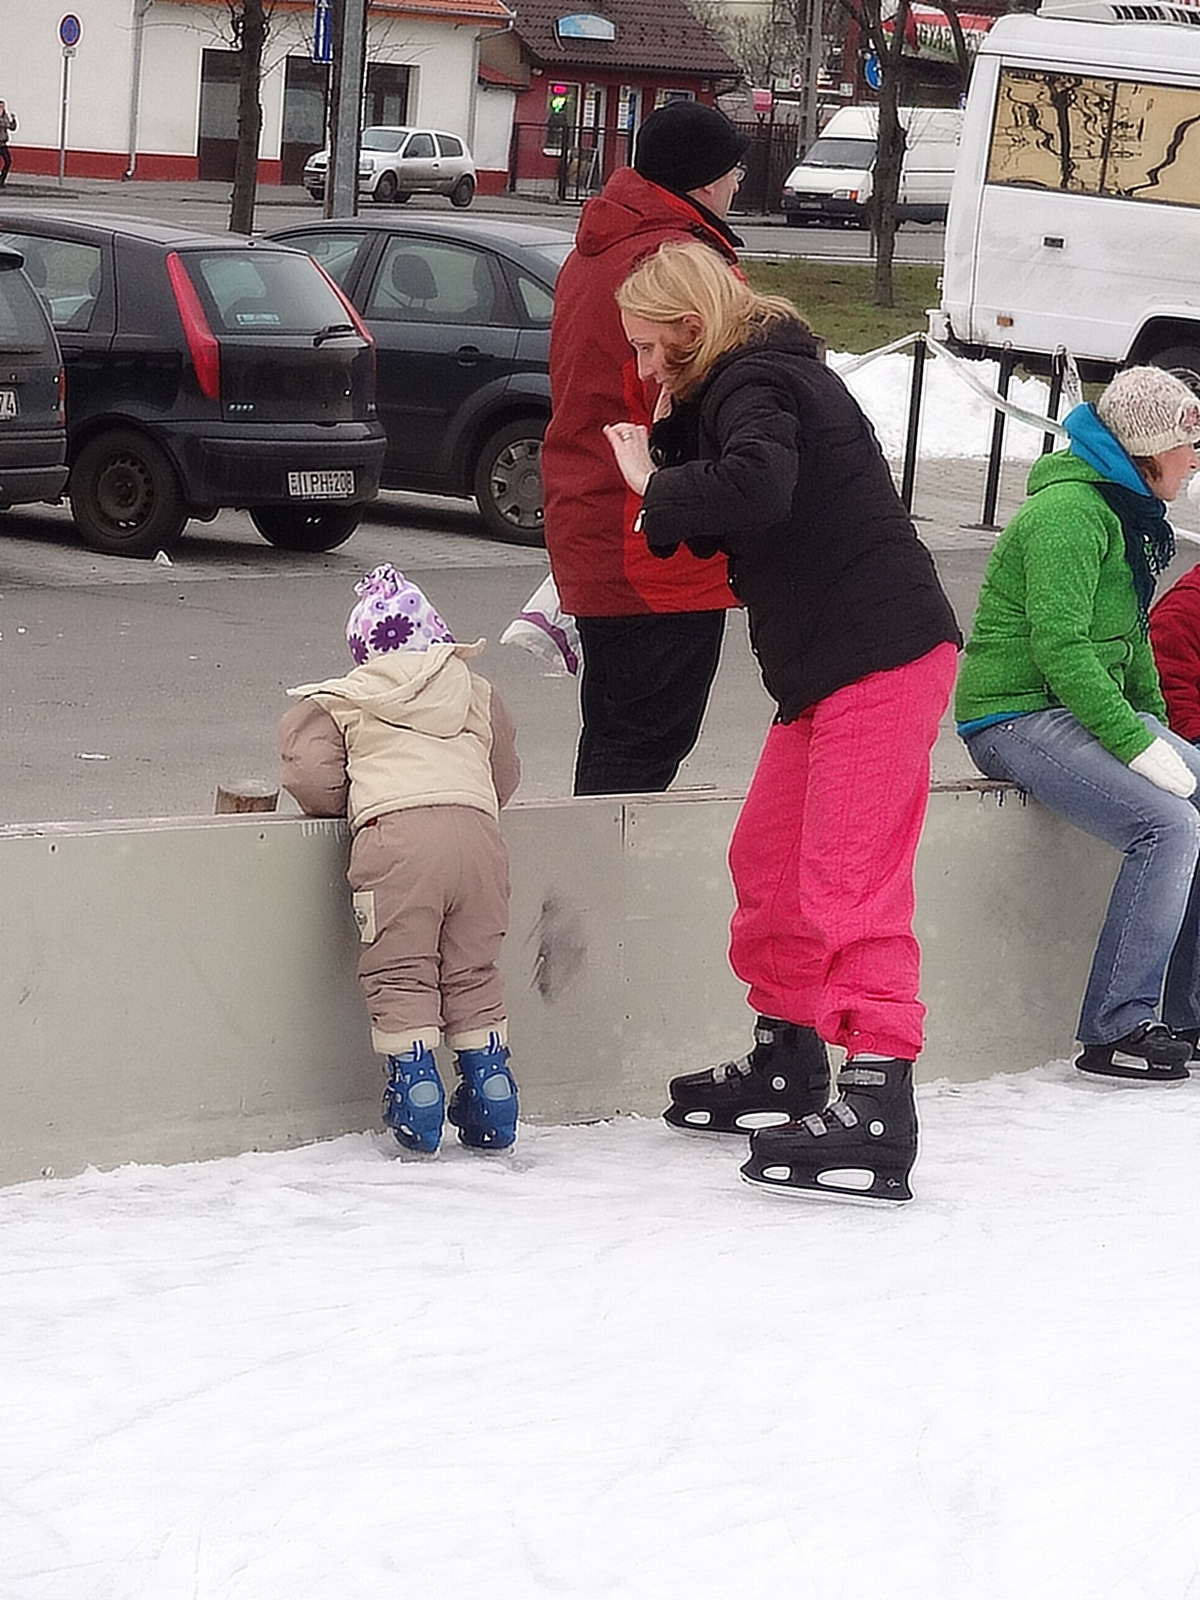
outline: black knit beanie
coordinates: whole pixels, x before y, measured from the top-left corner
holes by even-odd
[[[751,143],[721,111],[692,100],[675,100],[654,111],[644,122],[637,137],[634,167],[647,180],[681,194],[708,185],[738,166]]]

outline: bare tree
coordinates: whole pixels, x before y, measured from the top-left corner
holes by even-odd
[[[871,224],[875,253],[874,302],[884,307],[894,305],[893,269],[897,206],[906,142],[905,130],[900,119],[901,61],[909,25],[912,0],[901,0],[885,20],[882,0],[838,0],[844,11],[853,19],[879,62],[881,81],[878,98],[878,133],[871,202]],[[946,15],[953,36],[961,80],[965,86],[969,72],[969,60],[958,10],[952,0],[924,0]]]
[[[723,46],[741,68],[750,86],[773,87],[780,76],[789,76],[801,56],[810,0],[772,0],[762,13],[752,16],[730,13],[719,0],[688,0],[689,7],[700,22]]]
[[[259,149],[262,126],[261,81],[264,51],[273,9],[273,0],[227,0],[230,16],[230,33],[239,57],[237,132],[229,225],[230,231],[249,234],[253,231],[257,189]]]

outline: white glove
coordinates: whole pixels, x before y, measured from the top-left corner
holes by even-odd
[[[1162,737],[1156,737],[1148,748],[1143,751],[1129,763],[1130,769],[1167,792],[1183,798],[1189,798],[1196,791],[1197,779],[1176,751]]]

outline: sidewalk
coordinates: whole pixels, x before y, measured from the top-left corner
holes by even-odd
[[[0,216],[5,205],[17,209],[26,201],[60,200],[74,204],[102,196],[105,207],[119,199],[121,207],[164,202],[228,205],[230,183],[197,180],[153,181],[67,177],[61,187],[55,178],[43,175],[22,175],[14,171],[0,194]],[[477,194],[470,210],[476,213],[533,217],[577,217],[582,203],[508,193],[504,194]],[[319,210],[303,185],[259,185],[255,208],[304,206]],[[783,214],[733,213],[733,225],[787,227]],[[424,202],[443,210],[446,201],[437,196],[414,196],[418,209]],[[360,211],[370,214],[376,209],[370,200],[360,200]]]

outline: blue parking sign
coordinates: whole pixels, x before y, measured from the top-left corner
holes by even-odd
[[[312,58],[315,63],[330,64],[333,57],[331,7],[330,0],[314,0],[314,21]]]
[[[62,45],[67,48],[73,48],[78,45],[82,35],[82,24],[76,15],[68,13],[61,18],[58,30],[60,40]]]

